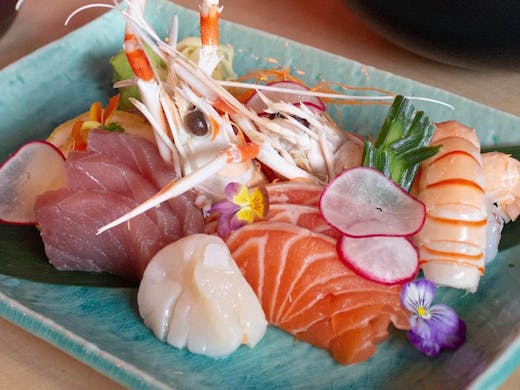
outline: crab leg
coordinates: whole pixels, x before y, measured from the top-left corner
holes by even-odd
[[[176,197],[192,189],[196,186],[215,175],[228,165],[240,163],[251,160],[257,156],[259,152],[259,148],[256,144],[250,143],[237,146],[232,146],[218,155],[215,159],[199,168],[199,169],[179,179],[170,182],[151,198],[121,217],[106,225],[97,230],[98,235],[145,212],[157,206],[163,202]]]

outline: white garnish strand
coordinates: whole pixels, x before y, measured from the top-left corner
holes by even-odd
[[[294,94],[319,97],[324,98],[329,98],[345,100],[374,101],[392,101],[396,96],[369,96],[349,95],[345,95],[338,93],[327,93],[312,91],[299,90],[287,89],[289,88],[274,87],[267,85],[263,85],[221,80],[216,80],[216,82],[222,86],[229,87],[237,87],[246,89],[265,90],[290,94]],[[408,99],[413,100],[424,101],[442,105],[449,108],[454,111],[455,109],[452,105],[438,100],[424,97],[408,96],[404,96]]]

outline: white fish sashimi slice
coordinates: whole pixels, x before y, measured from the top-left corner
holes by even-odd
[[[221,357],[230,354],[242,344],[254,347],[265,333],[267,325],[264,313],[256,296],[236,265],[225,243],[218,236],[195,234],[179,240],[165,247],[154,256],[145,271],[138,293],[138,301],[139,311],[145,323],[157,337],[178,348],[187,347],[191,352],[214,357]]]
[[[0,168],[0,221],[16,224],[36,224],[34,207],[37,196],[47,191],[65,187],[65,159],[62,153],[51,143],[44,141],[32,141],[25,144],[16,152],[8,158]]]

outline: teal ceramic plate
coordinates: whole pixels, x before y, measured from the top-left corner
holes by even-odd
[[[153,337],[141,321],[136,309],[136,288],[109,288],[67,286],[34,282],[5,276],[0,278],[0,312],[4,317],[53,344],[126,386],[133,388],[166,388],[189,389],[216,388],[414,388],[461,388],[469,386],[485,389],[496,386],[511,373],[520,360],[520,309],[518,305],[520,278],[520,248],[514,227],[508,227],[504,235],[500,254],[489,267],[477,293],[471,294],[450,290],[440,290],[436,301],[452,304],[468,324],[468,340],[456,353],[444,353],[434,360],[426,357],[410,347],[403,332],[393,332],[389,340],[380,346],[376,355],[365,363],[349,366],[338,365],[323,351],[294,340],[291,336],[271,327],[254,350],[243,347],[227,359],[213,360],[170,347]],[[0,72],[0,156],[2,160],[26,140],[45,137],[54,126],[88,109],[93,100],[105,101],[113,93],[108,58],[119,50],[123,34],[123,23],[119,13],[111,12],[81,29],[37,51]],[[418,95],[439,99],[454,105],[455,113],[434,105],[423,106],[435,121],[454,118],[476,128],[484,145],[520,144],[520,119],[437,89],[395,76],[364,65],[283,39],[222,21],[222,41],[233,45],[236,53],[235,70],[240,74],[252,69],[272,66],[273,59],[298,71],[311,84],[323,79],[354,85],[370,85],[406,95]],[[46,261],[36,229],[0,225],[0,260],[25,259]],[[148,15],[163,37],[173,14],[179,15],[182,36],[197,35],[198,17],[193,13],[163,1],[151,1]],[[346,107],[338,115],[343,127],[366,134],[378,128],[386,111],[386,107]]]

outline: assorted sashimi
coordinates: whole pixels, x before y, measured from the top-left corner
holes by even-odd
[[[335,239],[337,239],[342,235],[339,231],[325,221],[320,212],[319,207],[287,203],[287,204],[282,203],[278,204],[270,204],[269,212],[265,219],[266,220],[274,222],[285,222],[290,224],[308,229],[314,232],[323,234]]]
[[[117,111],[120,95],[113,96],[104,110],[99,102],[92,103],[90,111],[54,129],[47,142],[36,141],[25,145],[0,167],[0,222],[38,224],[49,262],[58,270],[106,271],[140,283],[137,300],[140,315],[156,337],[179,348],[214,357],[228,356],[242,344],[254,347],[264,335],[268,323],[330,353],[341,364],[359,363],[371,357],[389,334],[390,325],[407,332],[413,344],[431,357],[444,348],[455,349],[464,341],[465,326],[452,309],[432,304],[435,284],[476,291],[485,263],[495,256],[503,224],[520,216],[520,162],[502,153],[481,154],[476,131],[454,121],[434,125],[403,96],[358,96],[365,104],[373,97],[373,104],[394,100],[375,141],[340,129],[327,113],[325,103],[354,102],[357,98],[335,90],[317,92],[283,70],[256,71],[258,85],[226,80],[226,85],[213,78],[223,53],[218,44],[219,1],[201,0],[201,40],[188,58],[176,49],[176,21],[168,41],[162,41],[144,19],[144,0],[127,1],[125,37],[122,54],[132,80],[119,80],[117,87],[137,86],[137,95],[122,103],[134,106],[141,114]],[[426,279],[415,280],[420,266]],[[434,323],[452,322],[436,331]]]

